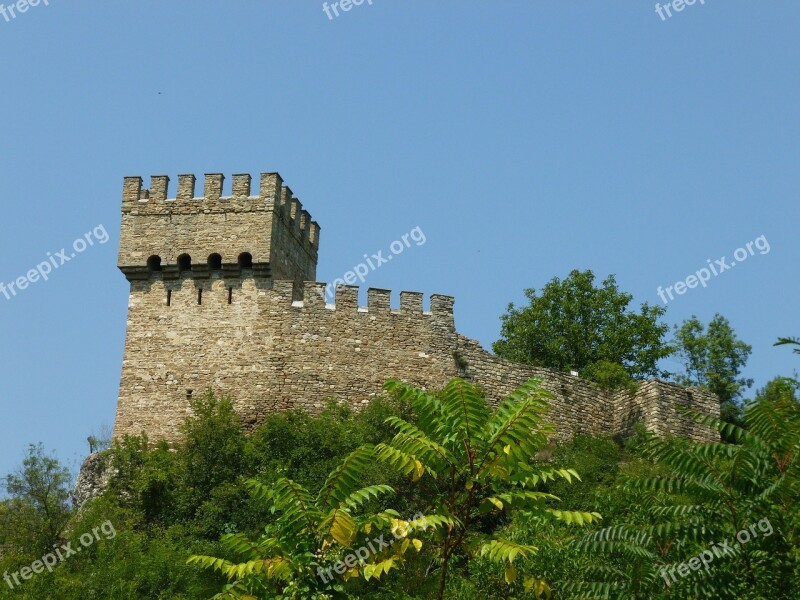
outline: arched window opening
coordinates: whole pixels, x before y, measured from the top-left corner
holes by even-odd
[[[217,253],[212,253],[208,258],[208,268],[211,270],[221,270],[222,266],[222,259],[221,255]]]
[[[160,272],[162,269],[160,256],[155,255],[148,258],[147,263],[148,270],[151,272]]]
[[[251,254],[247,252],[243,252],[245,253],[240,254],[238,260],[239,267],[242,269],[253,269],[253,259]]]
[[[191,271],[192,267],[192,263],[191,258],[188,254],[183,254],[179,256],[177,261],[179,270],[182,273]]]

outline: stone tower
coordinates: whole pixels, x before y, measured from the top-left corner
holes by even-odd
[[[276,279],[298,282],[315,279],[320,228],[276,173],[261,174],[259,193],[251,195],[251,175],[233,175],[231,197],[222,197],[223,174],[205,174],[204,196],[195,197],[196,176],[179,174],[176,199],[169,199],[169,176],[152,176],[150,190],[142,189],[142,177],[126,177],[124,184],[119,266],[130,282],[150,279],[155,271],[160,274],[163,281],[176,281],[186,276],[196,281],[198,291],[214,276],[235,280],[244,274],[257,280]]]
[[[224,178],[223,174],[205,174],[203,196],[195,195],[196,175],[179,175],[176,197],[170,199],[168,176],[151,176],[150,189],[143,189],[142,177],[125,177],[123,189],[121,234],[118,266],[131,284],[127,333],[115,430],[116,435],[125,423],[130,424],[129,433],[145,432],[154,437],[174,437],[174,424],[186,417],[189,396],[215,383],[215,371],[238,370],[244,359],[227,348],[217,358],[230,364],[218,364],[213,356],[214,347],[238,337],[254,320],[256,290],[270,287],[275,279],[292,282],[292,295],[302,294],[302,281],[315,279],[320,228],[277,173],[263,173],[258,190],[253,191],[251,175],[233,175],[231,196],[222,196]],[[214,311],[225,305],[224,316]]]

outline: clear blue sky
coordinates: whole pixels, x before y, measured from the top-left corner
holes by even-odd
[[[498,337],[501,312],[528,287],[537,287],[576,268],[593,270],[601,278],[612,272],[638,302],[659,303],[656,287],[670,285],[764,234],[771,248],[668,303],[668,320],[674,324],[696,313],[704,322],[720,311],[754,350],[746,372],[760,386],[777,374],[791,375],[799,361],[786,349],[771,347],[778,335],[799,335],[798,306],[800,84],[798,77],[800,4],[788,1],[705,0],[662,22],[649,0],[583,1],[372,0],[330,21],[317,0],[210,2],[50,0],[0,25],[0,195],[2,206],[0,281],[9,283],[101,223],[110,235],[9,301],[0,295],[0,475],[19,465],[27,443],[41,441],[74,467],[87,451],[85,440],[92,429],[113,422],[126,325],[127,281],[116,268],[122,176],[138,175],[183,173],[279,171],[322,227],[318,280],[328,282],[417,225],[428,239],[369,276],[367,286],[455,295],[458,330],[488,346]]]

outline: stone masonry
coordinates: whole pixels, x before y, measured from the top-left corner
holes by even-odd
[[[660,434],[678,434],[697,439],[713,439],[713,432],[681,415],[676,409],[681,404],[718,417],[720,404],[713,394],[655,380],[644,382],[636,393],[603,391],[593,383],[550,369],[529,367],[498,358],[455,330],[452,296],[432,295],[429,312],[423,311],[423,294],[400,292],[400,309],[391,309],[389,290],[369,289],[367,307],[358,307],[358,289],[351,286],[338,287],[334,304],[324,303],[324,283],[315,282],[320,228],[276,173],[261,174],[258,194],[252,194],[250,175],[233,175],[232,196],[222,196],[223,175],[205,175],[204,197],[195,197],[195,176],[179,175],[176,199],[168,199],[169,176],[154,176],[147,191],[140,176],[124,178],[119,266],[131,285],[126,341],[114,436],[146,434],[152,439],[179,440],[179,427],[190,411],[189,397],[209,389],[230,396],[248,429],[257,426],[269,412],[298,408],[318,413],[332,397],[359,407],[378,395],[386,378],[399,378],[431,390],[459,375],[481,386],[495,403],[530,377],[538,377],[553,395],[551,419],[564,439],[578,433],[625,434],[637,421]]]

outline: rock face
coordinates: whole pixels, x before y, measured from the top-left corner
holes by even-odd
[[[76,506],[80,508],[87,502],[102,495],[106,489],[113,473],[111,467],[111,454],[107,451],[89,455],[82,464],[73,493],[73,500]]]
[[[150,190],[143,190],[141,177],[127,177],[124,182],[119,266],[131,283],[127,334],[114,436],[146,434],[152,439],[179,440],[179,427],[190,411],[190,398],[209,389],[231,397],[247,428],[257,427],[268,413],[295,407],[318,413],[330,398],[338,398],[358,408],[380,393],[386,378],[399,378],[431,390],[460,375],[483,388],[495,404],[529,377],[538,377],[553,396],[551,418],[563,439],[578,434],[625,434],[638,420],[657,432],[710,440],[715,433],[681,415],[675,408],[682,404],[717,417],[720,406],[715,395],[654,380],[643,384],[637,393],[609,393],[582,379],[549,369],[534,368],[500,359],[455,330],[452,296],[431,295],[429,312],[423,309],[423,294],[401,291],[398,308],[392,308],[389,290],[369,289],[366,306],[359,307],[358,287],[344,286],[336,290],[335,304],[325,303],[325,284],[315,282],[320,229],[276,173],[262,174],[259,194],[251,195],[251,176],[234,175],[231,197],[222,197],[223,176],[206,175],[204,197],[194,198],[195,176],[180,175],[176,200],[168,200],[169,177],[152,177]]]

